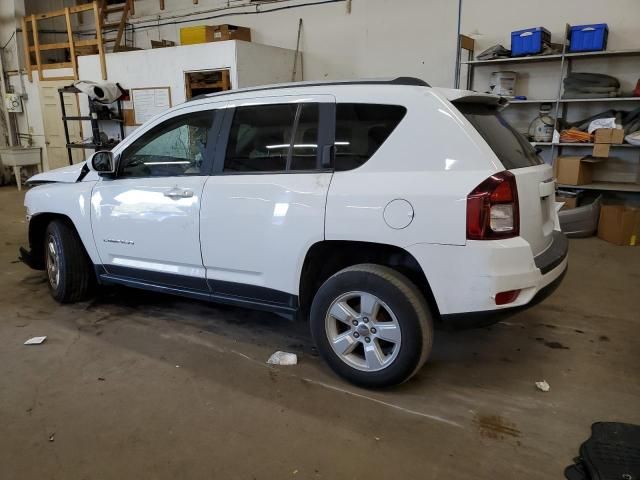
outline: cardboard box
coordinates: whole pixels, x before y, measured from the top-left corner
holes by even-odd
[[[564,204],[561,208],[561,210],[565,210],[572,209],[577,207],[578,200],[577,196],[566,196],[558,194],[556,194],[555,199],[556,202],[563,202]]]
[[[180,30],[180,44],[185,45],[228,40],[238,40],[251,41],[251,33],[250,28],[226,24],[221,25],[204,25],[189,27],[182,27]]]
[[[595,143],[592,151],[592,155],[593,157],[602,158],[606,158],[609,156],[610,150],[610,146],[612,146],[608,143]]]
[[[569,185],[582,185],[592,183],[592,172],[594,164],[602,161],[601,159],[589,157],[573,156],[561,156],[556,159],[556,173],[557,183]]]
[[[595,130],[594,138],[594,143],[599,144],[622,144],[624,141],[624,130],[617,128],[613,129],[609,128],[603,128]]]
[[[237,40],[241,40],[251,42],[251,33],[250,28],[238,26],[228,24],[219,25],[213,26],[213,41]]]
[[[621,128],[615,128],[617,129],[612,129],[611,138],[611,143],[614,144],[620,144],[624,143],[624,130]]]
[[[601,206],[598,228],[598,237],[606,241],[619,245],[629,245],[634,246],[640,244],[640,208],[627,206],[618,204],[606,205]]]
[[[180,28],[180,45],[187,45],[203,43],[214,41],[214,27],[207,25],[198,25],[200,26],[184,27]]]

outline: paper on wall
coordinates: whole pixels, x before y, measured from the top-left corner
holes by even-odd
[[[170,108],[171,104],[169,87],[163,87],[165,88],[137,89],[132,90],[132,101],[135,114],[135,124],[142,124],[156,115]]]

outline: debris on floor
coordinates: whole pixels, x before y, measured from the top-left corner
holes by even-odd
[[[540,390],[544,392],[548,392],[550,390],[550,386],[544,379],[543,381],[537,382],[535,382],[536,387]]]
[[[297,355],[292,353],[280,351],[275,351],[267,361],[268,364],[279,365],[297,365]]]
[[[45,336],[37,336],[31,338],[24,342],[24,345],[37,345],[41,344],[45,341],[47,337]]]
[[[50,442],[54,442],[55,438],[55,432],[54,432],[50,434],[48,439]]]

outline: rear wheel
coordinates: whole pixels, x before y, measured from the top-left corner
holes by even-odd
[[[53,220],[47,227],[45,238],[45,260],[50,292],[55,299],[62,303],[71,303],[81,300],[86,297],[94,280],[91,262],[75,230],[66,222],[62,220]]]
[[[426,301],[417,288],[407,277],[388,267],[371,264],[363,264],[347,268],[330,277],[319,289],[313,301],[311,315],[311,330],[319,352],[336,373],[355,384],[368,387],[384,387],[404,382],[414,375],[425,362],[431,350],[433,335],[433,324]]]

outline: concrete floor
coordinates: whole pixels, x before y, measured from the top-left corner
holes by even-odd
[[[411,382],[382,393],[358,389],[337,379],[314,353],[306,327],[262,313],[124,289],[110,289],[91,302],[61,307],[49,297],[45,276],[15,261],[18,246],[25,242],[22,195],[9,186],[0,188],[0,292],[0,479],[118,479],[129,478],[338,479],[413,478],[482,479],[559,479],[589,433],[592,422],[605,420],[640,423],[640,313],[640,248],[612,246],[595,238],[571,241],[570,270],[561,288],[543,304],[490,328],[456,333],[438,332],[431,361]],[[264,361],[276,349],[298,352],[301,364],[291,367],[268,367]],[[41,346],[23,346],[24,341],[35,334],[49,337]],[[538,392],[533,382],[545,379],[552,387],[549,393]]]

